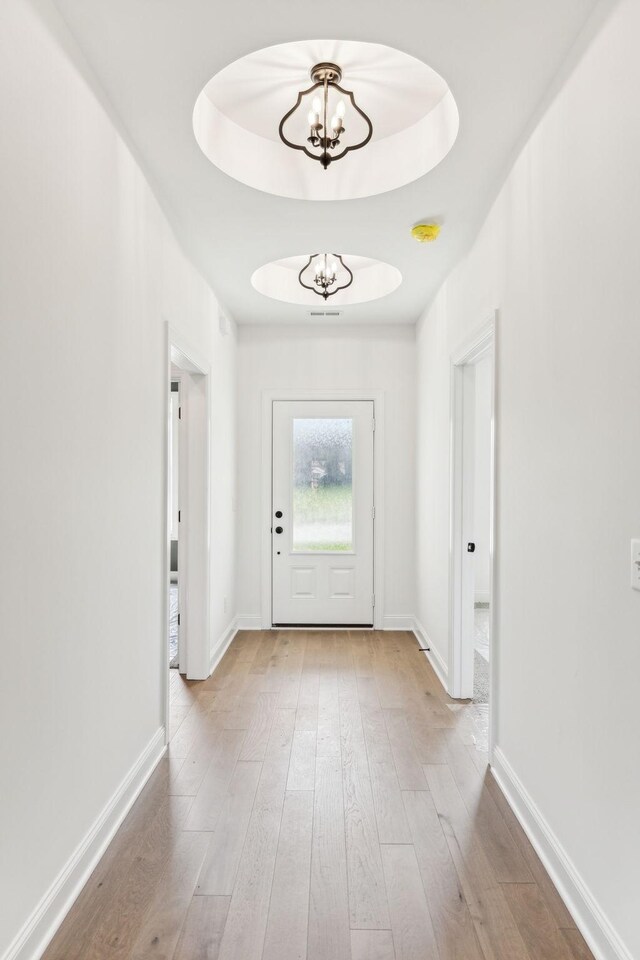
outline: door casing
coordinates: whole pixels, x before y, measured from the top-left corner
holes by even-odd
[[[474,601],[471,592],[472,582],[467,573],[465,528],[463,520],[466,502],[474,478],[465,475],[465,448],[464,423],[469,411],[465,401],[465,370],[487,355],[492,358],[490,485],[490,634],[489,703],[489,760],[491,760],[497,725],[497,669],[498,647],[496,605],[496,522],[495,471],[497,443],[496,416],[497,366],[496,338],[497,311],[495,311],[467,337],[450,358],[450,575],[448,694],[457,699],[469,697],[469,676],[473,677],[473,666],[469,664],[469,657],[473,658],[473,644],[469,644],[467,614]]]
[[[271,545],[272,479],[272,426],[274,401],[292,401],[323,400],[327,401],[352,400],[372,401],[374,406],[375,429],[374,442],[374,498],[375,512],[374,535],[374,589],[375,601],[373,623],[375,629],[382,629],[384,610],[384,393],[380,390],[356,389],[323,389],[305,390],[267,389],[262,392],[262,449],[261,490],[262,494],[261,513],[262,528],[261,549],[261,602],[260,625],[262,629],[272,629],[272,549]]]
[[[171,380],[176,378],[172,364],[181,370],[181,404],[183,408],[180,460],[181,556],[178,561],[182,571],[182,588],[187,582],[187,590],[180,589],[182,646],[180,655],[185,657],[184,671],[189,679],[206,679],[210,672],[210,365],[181,334],[167,322],[166,329],[164,408],[164,491],[162,527],[164,540],[162,571],[162,654],[165,709],[164,723],[166,739],[169,734],[169,663],[168,652],[170,548],[168,515],[169,489],[169,473],[170,405],[167,401]]]
[[[274,626],[327,626],[373,627],[373,552],[375,521],[373,465],[375,434],[374,406],[372,401],[341,400],[337,401],[274,401],[273,406],[273,493],[275,498],[271,512],[284,507],[284,520],[272,519],[272,527],[281,531],[281,536],[274,535],[272,543],[272,622]],[[353,470],[352,493],[354,549],[344,553],[293,551],[292,469],[293,459],[292,429],[297,417],[305,419],[309,417],[351,418]],[[315,597],[308,596],[303,600],[290,596],[295,569],[313,570],[318,593]],[[348,570],[353,577],[354,596],[350,597],[331,595],[331,571]]]

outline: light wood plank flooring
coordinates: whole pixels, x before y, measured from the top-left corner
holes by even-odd
[[[172,739],[168,750],[46,952],[45,960],[97,960],[161,958],[165,960],[585,960],[592,957],[517,821],[486,768],[486,708],[450,701],[411,634],[367,631],[308,631],[239,632],[211,679],[193,684],[171,671]]]

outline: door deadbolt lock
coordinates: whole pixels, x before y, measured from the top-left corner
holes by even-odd
[[[277,526],[275,529],[275,533],[278,534],[282,534],[283,532],[283,527],[281,526]]]
[[[476,546],[477,545],[473,542],[468,542],[467,547],[467,552],[471,553],[475,552]]]
[[[277,519],[281,519],[283,515],[283,513],[280,509],[275,512],[275,516]]]

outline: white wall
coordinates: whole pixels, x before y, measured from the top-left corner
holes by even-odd
[[[415,429],[415,334],[413,328],[345,327],[242,326],[238,330],[238,609],[240,616],[259,617],[261,593],[261,494],[260,485],[262,392],[268,389],[328,389],[360,388],[384,391],[385,395],[385,586],[385,616],[412,616],[414,607],[414,546],[415,472],[414,451]]]
[[[638,111],[640,4],[622,0],[596,35],[542,119],[513,168],[468,257],[450,276],[418,330],[418,485],[426,497],[418,499],[418,615],[443,658],[447,659],[449,443],[449,356],[466,335],[498,306],[497,631],[499,688],[497,697],[498,745],[595,902],[632,957],[640,956],[639,873],[640,827],[640,767],[637,736],[640,683],[640,594],[629,589],[629,539],[640,535],[640,372],[640,231],[640,115]],[[605,954],[624,956],[619,943]]]
[[[475,602],[488,602],[490,590],[490,494],[491,414],[491,358],[486,356],[474,365],[474,378],[475,382],[474,403],[475,428],[474,435],[474,492],[473,515],[473,538],[476,545],[476,549],[473,560],[475,596]]]
[[[47,2],[3,0],[0,16],[0,351],[5,408],[0,423],[2,471],[0,578],[3,677],[0,727],[4,733],[0,776],[1,836],[0,955],[18,932],[161,724],[164,706],[163,671],[167,653],[162,627],[162,582],[166,384],[165,320],[169,320],[212,364],[214,489],[213,493],[212,640],[221,634],[234,612],[234,521],[230,502],[234,481],[234,336],[220,337],[215,298],[181,253],[146,180],[90,87],[73,44]],[[230,598],[230,614],[222,614],[222,597]]]

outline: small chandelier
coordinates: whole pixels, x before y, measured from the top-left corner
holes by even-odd
[[[310,256],[307,262],[303,267],[298,276],[300,285],[322,297],[326,301],[329,297],[350,286],[354,278],[353,274],[340,255],[334,254],[316,254]],[[347,276],[343,277],[348,282],[340,282],[338,262]],[[306,283],[304,279],[309,279],[312,283]]]
[[[356,103],[353,93],[341,87],[342,72],[340,67],[332,63],[319,63],[313,67],[310,73],[314,85],[298,93],[295,105],[283,117],[279,126],[279,134],[282,141],[292,149],[303,151],[308,157],[321,163],[322,167],[326,170],[331,162],[342,158],[349,152],[364,147],[371,139],[373,128],[370,119]],[[343,123],[346,112],[345,100],[337,98],[335,90],[349,98],[354,109],[364,120],[368,128],[365,138],[358,143],[348,145],[332,156],[330,152],[341,146],[345,128]],[[306,143],[319,152],[314,152],[303,143],[293,143],[284,135],[284,128],[287,121],[300,107],[303,97],[312,96],[316,90],[318,94],[313,98],[307,118],[309,133]]]

